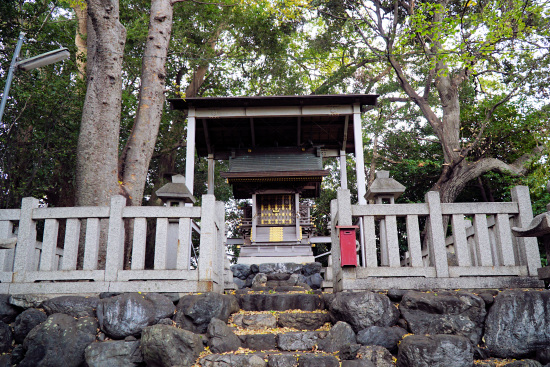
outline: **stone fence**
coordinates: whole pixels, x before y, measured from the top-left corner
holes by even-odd
[[[521,238],[512,236],[511,226],[524,227],[528,226],[533,217],[528,188],[523,185],[512,188],[512,202],[490,203],[441,203],[438,192],[427,192],[424,203],[414,204],[383,204],[351,205],[349,190],[339,190],[337,199],[331,202],[332,231],[333,281],[335,290],[399,288],[403,289],[448,288],[541,287],[544,283],[537,278],[537,269],[541,267],[540,255],[536,238],[530,237]],[[341,266],[339,234],[335,226],[350,226],[357,223],[360,228],[359,267]],[[473,229],[468,229],[467,222],[471,220]]]
[[[146,292],[187,292],[224,291],[225,245],[224,203],[215,201],[214,195],[203,195],[201,207],[130,207],[125,205],[126,199],[121,196],[113,196],[109,207],[44,208],[39,206],[39,201],[34,198],[23,198],[21,209],[0,210],[0,240],[4,246],[0,250],[0,293],[18,294],[29,293],[84,293],[141,291]],[[192,247],[191,238],[195,220],[200,220],[201,232],[198,258],[192,270],[190,264]],[[154,259],[151,270],[145,268],[146,242],[148,237],[154,239]],[[125,244],[131,244],[131,249],[125,256]],[[8,240],[15,237],[16,241]]]

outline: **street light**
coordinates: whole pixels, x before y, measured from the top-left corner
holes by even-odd
[[[67,48],[62,48],[52,51],[30,58],[18,61],[19,54],[24,40],[25,33],[21,31],[10,66],[2,99],[0,106],[0,126],[2,126],[2,119],[14,72],[16,68],[27,71],[54,63],[69,58],[70,54]]]

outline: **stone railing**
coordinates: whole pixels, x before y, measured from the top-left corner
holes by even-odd
[[[351,289],[477,288],[510,286],[523,287],[535,287],[544,285],[537,277],[537,269],[542,267],[536,238],[515,238],[511,232],[511,226],[523,227],[533,219],[528,187],[518,186],[512,189],[512,203],[441,203],[438,192],[427,192],[424,204],[385,204],[351,205],[349,190],[339,190],[337,199],[331,203],[332,226],[332,246],[334,282],[335,290]],[[347,226],[358,224],[361,229],[358,233],[360,267],[341,267],[339,239],[336,225]],[[444,227],[447,222],[453,239],[447,243]],[[465,216],[473,220],[473,230],[467,230]]]
[[[39,201],[33,198],[23,198],[21,209],[0,210],[0,239],[4,243],[15,244],[14,248],[0,248],[0,293],[20,294],[25,293],[82,293],[144,291],[153,292],[188,292],[223,291],[224,283],[225,237],[224,204],[216,201],[214,195],[203,195],[202,207],[133,207],[125,205],[126,199],[121,196],[113,196],[109,207],[40,208]],[[200,220],[201,229],[199,254],[194,270],[190,265],[192,229],[194,220]],[[145,267],[147,238],[151,238],[154,255],[151,270]],[[125,256],[125,242],[131,248]],[[17,237],[16,241],[8,241],[13,237]]]

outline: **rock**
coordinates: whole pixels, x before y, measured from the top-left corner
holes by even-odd
[[[252,282],[254,278],[257,273],[253,273],[249,275],[245,281],[245,287],[248,288],[252,287]]]
[[[226,324],[226,323],[218,319],[213,318],[210,323],[207,330],[208,341],[208,345],[213,353],[223,353],[238,350],[241,346],[241,341]]]
[[[175,305],[179,301],[180,297],[179,293],[175,292],[160,292],[162,293],[158,293],[158,294],[167,298]]]
[[[256,264],[251,264],[250,266],[250,270],[252,274],[258,273],[259,271],[259,266]]]
[[[296,365],[297,359],[294,355],[290,354],[274,354],[268,356],[268,367],[295,367]]]
[[[277,327],[277,319],[274,314],[238,314],[233,317],[233,323],[239,327],[240,327],[252,330],[258,330],[266,328],[273,328]]]
[[[106,342],[95,342],[89,345],[85,350],[85,357],[88,367],[103,367],[107,366],[112,367],[130,367],[137,366],[144,361],[141,353],[139,341],[108,341]]]
[[[517,358],[548,346],[550,342],[550,310],[548,306],[550,302],[550,291],[505,291],[496,296],[494,303],[491,307],[486,319],[484,340],[488,349],[493,356],[504,358]]]
[[[161,324],[166,325],[173,326],[173,321],[169,318],[163,318],[157,322],[157,324]],[[127,340],[131,337],[128,337],[124,338]]]
[[[300,330],[315,330],[323,326],[325,323],[330,322],[330,316],[326,313],[282,313],[278,315],[278,320],[277,322],[279,327],[285,327],[292,328]]]
[[[332,327],[324,339],[320,340],[318,344],[319,349],[329,353],[338,352],[344,347],[352,344],[356,344],[356,336],[353,330],[350,325],[345,322],[339,321]]]
[[[99,298],[102,299],[114,297],[125,293],[122,292],[103,292],[99,294]]]
[[[46,320],[47,316],[44,312],[34,308],[29,308],[18,315],[15,321],[14,326],[14,335],[16,343],[21,344],[24,340],[27,335],[32,329]]]
[[[23,359],[25,354],[25,350],[22,344],[17,344],[13,349],[11,353],[11,363],[12,365],[16,365],[20,363]]]
[[[240,335],[239,338],[241,339],[242,347],[254,350],[273,350],[277,349],[277,334],[249,334],[247,335]]]
[[[260,272],[255,275],[252,281],[252,286],[253,288],[258,287],[265,287],[268,279],[265,273]]]
[[[399,346],[399,350],[397,360],[397,367],[457,367],[472,366],[474,360],[473,349],[470,341],[467,337],[456,335],[449,335],[442,334],[428,336],[416,335],[412,335],[403,339]]]
[[[306,278],[306,284],[307,284],[313,289],[320,289],[322,285],[323,279],[319,273],[316,273],[312,275],[307,277]]]
[[[407,293],[407,290],[395,289],[389,289],[387,293],[387,295],[391,301],[396,302],[400,302],[405,293]]]
[[[330,355],[310,354],[303,354],[298,357],[298,367],[339,367],[340,363],[338,359],[334,356]]]
[[[242,264],[235,264],[230,266],[230,268],[233,274],[233,276],[242,280],[246,280],[249,275],[252,274],[250,265]]]
[[[378,345],[390,350],[396,349],[398,343],[407,332],[407,331],[398,326],[390,327],[386,327],[372,326],[367,328],[360,331],[357,335],[357,342],[363,345]]]
[[[192,366],[204,348],[201,336],[188,331],[171,326],[163,325],[156,325],[147,327],[143,330],[141,340],[141,347],[144,360],[148,367],[180,366],[185,367]]]
[[[367,360],[360,359],[358,360],[345,360],[341,362],[341,367],[376,367],[372,362]]]
[[[341,347],[341,348],[338,352],[338,356],[340,360],[353,360],[357,358],[357,354],[361,347],[361,345],[359,344],[351,344]]]
[[[335,295],[330,304],[329,308],[332,318],[336,321],[344,321],[351,325],[354,331],[357,332],[373,325],[380,326],[394,326],[398,320],[399,312],[396,307],[392,304],[387,296],[371,292],[361,292],[359,293],[339,293]]]
[[[278,348],[286,351],[307,350],[312,349],[317,343],[319,339],[319,333],[314,331],[308,332],[297,332],[283,333],[278,335]]]
[[[11,295],[9,298],[9,303],[14,306],[25,309],[30,308],[38,308],[42,307],[42,303],[46,300],[50,298],[49,296],[45,295],[21,294]]]
[[[43,302],[42,306],[48,315],[59,313],[63,313],[77,318],[89,316],[92,317],[96,317],[96,309],[99,302],[99,298],[95,297],[67,296],[58,297],[52,298]]]
[[[320,273],[322,268],[322,264],[318,262],[313,262],[315,263],[308,263],[303,266],[302,270],[302,274],[307,277],[312,275],[314,274],[318,274]]]
[[[48,317],[46,321],[37,326],[31,330],[25,339],[23,345],[26,350],[24,358],[18,365],[18,367],[57,367],[61,366],[68,367],[77,367],[84,363],[85,359],[84,352],[86,347],[90,344],[95,341],[95,335],[97,327],[97,323],[95,319],[90,317],[85,317],[78,319],[65,314],[58,313]]]
[[[8,324],[14,321],[17,316],[21,311],[19,308],[9,303],[10,296],[6,294],[0,294],[0,320]]]
[[[5,355],[0,355],[0,367],[11,367],[12,365],[11,360],[11,356],[8,354],[3,354]]]
[[[185,296],[180,299],[177,306],[177,311],[174,320],[178,326],[196,333],[202,334],[206,333],[208,325],[212,318],[217,318],[227,323],[230,315],[239,311],[239,306],[236,297],[232,295],[225,295],[211,292],[202,294]]]
[[[2,321],[0,321],[0,354],[9,352],[12,346],[13,338],[13,334],[10,326]]]
[[[286,281],[290,278],[291,274],[285,273],[268,273],[270,274],[266,274],[268,282],[273,280],[278,281]]]
[[[380,346],[362,346],[359,350],[357,354],[357,358],[370,361],[377,367],[394,367],[395,365],[392,354],[385,348]]]
[[[521,359],[523,360],[519,360],[513,361],[504,365],[506,367],[542,367],[541,363],[535,360],[529,359]]]
[[[536,359],[542,363],[540,364],[549,364],[550,362],[550,347],[547,346],[536,350]]]
[[[273,310],[278,311],[284,311],[294,309],[299,309],[305,311],[311,311],[324,309],[324,303],[319,295],[313,294],[275,294],[258,293],[254,294],[241,294],[237,296],[241,309],[249,311],[269,311]]]
[[[290,274],[297,273],[302,273],[303,264],[289,263],[265,263],[263,264],[259,264],[259,272],[267,274],[270,273],[286,273]]]
[[[137,293],[125,293],[117,296],[100,300],[97,309],[97,316],[101,330],[114,339],[121,339],[131,335],[138,336],[145,327],[155,324],[163,318],[171,317],[174,313],[175,307],[169,299],[156,293],[141,294]]]
[[[245,280],[242,280],[236,277],[233,277],[233,284],[234,282],[237,286],[237,289],[242,289],[246,287],[246,284]]]
[[[200,359],[200,366],[205,367],[227,367],[231,366],[248,367],[266,367],[267,364],[262,357],[253,354],[247,355],[234,355],[230,354],[226,355],[212,354]]]
[[[407,322],[412,333],[417,334],[445,334],[460,335],[468,337],[475,346],[480,343],[486,312],[485,304],[483,300],[477,296],[464,292],[455,292],[443,291],[431,293],[426,293],[411,291],[405,294],[399,306],[402,315]]]
[[[483,293],[479,293],[478,295],[485,303],[488,306],[492,305],[494,301],[494,297],[491,293],[487,292],[481,292]]]
[[[298,284],[299,283],[306,283],[306,277],[304,276],[305,275],[293,273],[295,274],[291,274],[288,280],[289,284],[294,285]]]

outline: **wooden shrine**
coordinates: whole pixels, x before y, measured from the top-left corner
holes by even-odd
[[[242,242],[239,263],[286,262],[310,262],[314,260],[310,242],[313,231],[313,222],[310,215],[311,205],[309,200],[320,196],[322,178],[331,173],[323,168],[323,158],[340,157],[341,186],[346,189],[347,183],[345,165],[347,153],[355,153],[357,158],[357,180],[360,201],[364,201],[365,184],[361,124],[361,114],[363,106],[376,104],[376,95],[311,95],[307,96],[230,97],[191,98],[170,100],[173,109],[187,110],[188,116],[187,156],[185,177],[187,187],[193,193],[194,159],[195,150],[200,157],[208,157],[208,191],[213,195],[214,165],[215,160],[229,160],[229,170],[221,174],[232,186],[235,199],[251,199],[251,203],[245,206],[239,229],[242,236]]]

